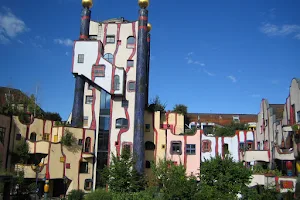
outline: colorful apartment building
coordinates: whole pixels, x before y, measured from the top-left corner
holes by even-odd
[[[24,121],[17,116],[9,117],[4,115],[0,115],[1,130],[5,132],[1,135],[1,140],[0,144],[1,152],[2,167],[8,169],[14,167],[15,171],[23,171],[26,180],[28,184],[38,181],[38,188],[42,191],[46,181],[50,184],[49,196],[57,197],[65,194],[74,189],[81,189],[87,192],[92,191],[93,173],[93,168],[95,135],[94,130],[60,126],[57,122],[29,117],[29,121]],[[18,158],[14,153],[19,146],[23,141],[27,142],[29,149],[29,156],[21,162],[20,160],[14,162],[14,158]],[[62,138],[67,134],[70,134],[69,144],[61,142]]]

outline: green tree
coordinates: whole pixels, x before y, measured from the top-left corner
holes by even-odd
[[[108,184],[111,191],[119,193],[136,192],[144,189],[145,185],[145,181],[144,176],[140,176],[133,166],[134,166],[135,163],[129,148],[124,148],[122,151],[120,156],[118,156],[112,155],[112,160],[110,166],[105,169],[106,174],[103,174],[103,178],[107,177],[106,178],[106,183]]]
[[[13,164],[18,164],[16,163],[24,164],[28,160],[30,156],[29,155],[29,146],[25,139],[21,139],[21,140],[16,142],[16,145],[13,152],[12,153],[12,160]]]
[[[71,132],[67,129],[66,129],[64,134],[62,138],[61,139],[61,144],[62,144],[68,147],[71,147],[76,144],[76,138],[74,137],[72,132]]]
[[[250,169],[244,167],[242,162],[235,162],[231,156],[227,155],[223,160],[220,156],[206,160],[201,165],[201,170],[200,181],[201,179],[200,188],[200,192],[195,196],[200,199],[211,199],[212,196],[215,200],[222,199],[227,200],[237,199],[237,195],[243,190],[244,190],[250,182],[252,173]]]
[[[150,105],[148,105],[148,110],[152,112],[160,111],[161,112],[165,112],[166,104],[167,103],[162,103],[159,97],[160,96],[156,96],[153,100],[152,98]]]
[[[187,112],[187,106],[186,106],[182,104],[176,104],[173,109],[173,112],[184,115],[187,115],[188,110]]]
[[[165,161],[161,160],[156,164],[152,164],[152,169],[156,185],[162,193],[163,199],[168,200],[178,199],[183,200],[188,200],[192,198],[196,194],[197,190],[197,182],[196,177],[192,176],[186,176],[186,170],[182,164],[176,165],[170,160]]]

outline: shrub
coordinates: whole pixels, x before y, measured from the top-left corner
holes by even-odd
[[[61,143],[66,146],[71,147],[72,145],[76,144],[76,138],[74,137],[72,132],[71,132],[67,129],[66,128],[64,136],[61,138]]]
[[[85,193],[84,192],[83,190],[72,190],[68,195],[68,200],[83,200],[84,198]]]
[[[85,200],[112,200],[113,198],[112,193],[106,191],[101,189],[97,189],[97,190],[93,192],[88,194],[85,196]]]
[[[182,104],[176,104],[173,109],[173,112],[184,115],[188,114],[187,113],[187,106],[186,106]]]

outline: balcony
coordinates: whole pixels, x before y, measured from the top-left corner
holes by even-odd
[[[275,149],[275,159],[282,160],[295,160],[294,153],[293,149],[289,150],[291,149],[280,149],[276,144]]]
[[[38,153],[39,154],[48,154],[49,146],[49,142],[45,141],[36,141],[38,142],[27,141],[27,142],[29,146],[29,153],[32,154]]]
[[[24,178],[28,178],[32,179],[36,178],[36,172],[33,170],[31,165],[26,165],[19,164],[15,165],[15,170],[16,172],[23,171],[24,173]],[[39,173],[38,172],[38,177],[39,179],[43,179],[45,177],[46,171],[46,167],[45,165]]]
[[[270,162],[269,151],[255,150],[251,151],[247,151],[243,152],[240,153],[243,154],[241,157],[245,162],[262,161],[266,162]]]

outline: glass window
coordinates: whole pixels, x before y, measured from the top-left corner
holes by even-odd
[[[78,54],[78,59],[77,63],[84,63],[84,54]]]
[[[177,154],[175,155],[181,155],[182,153],[182,142],[180,141],[172,141],[171,144],[171,153],[170,151],[171,155]]]
[[[202,152],[205,152],[203,153],[207,152],[211,152],[211,141],[209,140],[203,140],[202,143]]]
[[[120,118],[116,119],[116,126],[115,124],[116,128],[127,128],[128,126],[128,120],[124,118]]]
[[[128,101],[126,100],[122,100],[122,107],[123,107],[127,108],[128,106]]]
[[[297,114],[297,122],[300,123],[300,111],[298,111]]]
[[[195,155],[196,153],[196,145],[194,144],[186,144],[186,153],[189,155]]]
[[[78,139],[78,145],[82,145],[83,143],[83,139]]]
[[[145,132],[150,132],[150,124],[145,124]]]
[[[120,79],[119,75],[115,75],[114,78],[114,90],[120,90]]]
[[[49,133],[45,133],[43,137],[44,142],[45,141],[49,141],[50,135]]]
[[[85,179],[84,189],[87,190],[91,190],[93,185],[93,180],[91,179]]]
[[[108,53],[104,55],[104,57],[108,62],[113,63],[113,55],[110,53]]]
[[[126,47],[131,49],[132,48],[136,47],[135,46],[135,37],[131,36],[130,35],[127,39],[127,43]]]
[[[88,126],[88,116],[84,116],[84,119],[83,126]]]
[[[98,143],[98,151],[106,151],[107,153],[108,149],[108,145],[109,133],[108,131],[101,131],[99,132]]]
[[[108,116],[100,116],[100,127],[99,125],[100,130],[107,130],[108,132],[110,125],[110,117]]]
[[[146,161],[145,166],[147,168],[151,168],[151,164],[150,161]]]
[[[97,161],[97,169],[104,169],[105,166],[107,166],[107,162],[108,154],[107,152],[98,152]]]
[[[146,142],[145,143],[145,150],[155,150],[155,144],[153,142],[149,141],[148,141]]]
[[[128,90],[131,91],[135,91],[135,82],[134,81],[130,81],[128,84]]]
[[[88,37],[92,40],[97,40],[97,35],[91,35]]]
[[[134,61],[132,60],[127,60],[127,67],[133,67],[134,65]]]
[[[106,43],[111,44],[115,43],[115,36],[113,35],[109,35],[107,36],[106,37]]]
[[[87,137],[85,141],[85,145],[84,152],[87,152],[85,153],[90,152],[91,142],[91,138],[89,137]]]
[[[4,140],[6,129],[7,128],[1,127],[0,128],[0,141],[3,145],[4,144]]]
[[[94,77],[105,77],[105,65],[97,65],[92,67],[94,68],[93,69]]]
[[[79,173],[88,173],[88,162],[80,162],[80,166]]]
[[[37,136],[35,132],[32,132],[30,135],[30,141],[36,141],[36,136]]]
[[[93,86],[89,84],[88,89],[91,90],[93,89]]]
[[[103,90],[101,90],[100,99],[100,110],[103,109],[110,109],[110,102],[111,98],[110,94]]]
[[[86,96],[86,100],[85,103],[88,104],[92,104],[93,102],[93,96]]]

